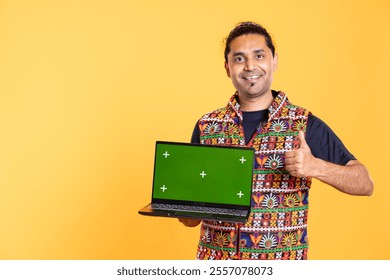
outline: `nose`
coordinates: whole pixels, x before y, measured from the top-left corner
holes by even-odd
[[[246,71],[250,71],[254,70],[255,66],[255,61],[254,63],[253,59],[247,59],[245,63],[245,65],[244,70]]]

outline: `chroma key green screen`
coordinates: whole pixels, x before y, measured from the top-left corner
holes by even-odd
[[[246,205],[250,202],[253,171],[254,151],[253,149],[214,146],[192,145],[182,143],[158,142],[156,144],[155,164],[153,188],[153,198],[164,199],[230,204],[241,205]]]

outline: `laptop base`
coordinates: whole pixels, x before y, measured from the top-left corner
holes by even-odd
[[[151,203],[138,211],[139,214],[147,216],[163,217],[172,218],[190,218],[204,220],[217,221],[221,221],[235,223],[245,223],[248,218],[248,214],[242,216],[214,213],[192,212],[183,210],[177,211],[158,209],[154,209]]]

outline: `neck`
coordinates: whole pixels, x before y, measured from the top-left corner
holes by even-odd
[[[261,110],[268,109],[274,99],[271,90],[270,91],[266,93],[259,96],[253,97],[239,94],[239,100],[241,112],[242,111],[248,112],[253,111],[257,111]]]

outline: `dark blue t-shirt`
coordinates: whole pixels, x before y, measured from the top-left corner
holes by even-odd
[[[337,164],[343,165],[347,164],[350,160],[354,160],[356,159],[347,149],[342,142],[332,130],[319,118],[311,114],[308,117],[305,140],[309,146],[314,157]],[[262,123],[266,124],[268,116],[268,109],[251,112],[243,112],[243,126],[246,144],[250,141],[258,126]],[[191,140],[192,143],[200,143],[200,133],[198,125],[196,123]]]

